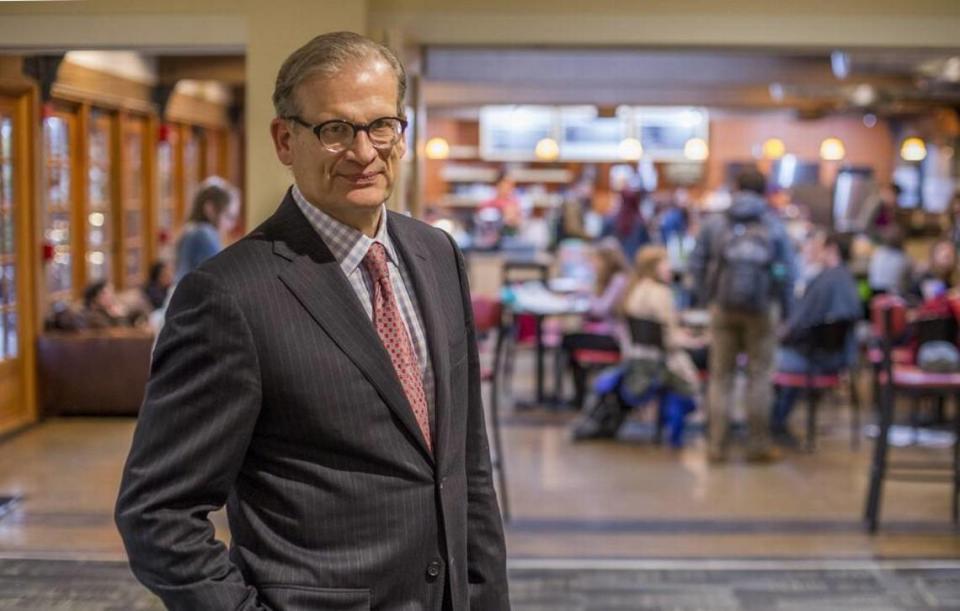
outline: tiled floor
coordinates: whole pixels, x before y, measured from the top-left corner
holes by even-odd
[[[960,564],[866,564],[834,566],[785,564],[766,566],[746,563],[724,567],[689,564],[682,566],[645,566],[634,563],[600,563],[586,564],[513,562],[510,568],[511,603],[514,611],[636,611],[668,609],[674,611],[817,611],[865,611],[955,609],[960,605]],[[43,611],[63,609],[74,611],[150,611],[162,609],[162,603],[137,584],[124,562],[24,559],[0,560],[0,609]]]
[[[506,419],[504,434],[513,520],[506,530],[511,557],[748,558],[960,558],[960,536],[951,523],[948,485],[891,483],[886,488],[881,534],[869,537],[860,526],[870,442],[854,453],[843,436],[826,434],[815,454],[790,453],[780,464],[758,467],[736,461],[721,467],[711,467],[705,462],[701,441],[697,439],[680,452],[654,447],[639,435],[619,442],[572,444],[567,437],[567,415],[527,414]],[[18,495],[22,500],[0,520],[0,552],[82,553],[107,558],[122,558],[122,547],[112,521],[113,503],[134,424],[130,419],[66,419],[48,421],[0,445],[0,495]],[[910,455],[944,457],[946,450],[899,450]],[[224,537],[223,516],[215,516]]]

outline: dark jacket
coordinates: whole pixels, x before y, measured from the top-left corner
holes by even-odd
[[[813,327],[824,323],[857,320],[862,317],[863,309],[857,288],[856,281],[845,266],[841,265],[836,267],[825,269],[812,280],[787,321],[785,335],[782,339],[784,344],[798,344],[804,341],[806,332]]]
[[[417,293],[436,381],[434,451],[429,451],[386,350],[336,259],[288,194],[277,212],[249,235],[184,278],[175,290],[155,352],[150,380],[121,485],[115,516],[135,575],[171,608],[187,611],[318,610],[440,611],[446,586],[454,610],[503,611],[509,609],[502,526],[493,485],[480,391],[479,363],[466,273],[461,255],[446,233],[392,212],[387,226]],[[226,504],[231,534],[230,551],[216,541],[208,513]]]
[[[699,303],[703,306],[713,303],[716,293],[716,266],[721,241],[729,225],[733,223],[764,222],[769,226],[774,252],[774,260],[771,269],[775,294],[771,296],[780,303],[783,316],[789,316],[793,303],[793,288],[796,275],[793,246],[780,219],[769,207],[764,197],[748,192],[735,193],[731,207],[724,213],[711,216],[704,224],[689,262],[689,268],[695,284]]]

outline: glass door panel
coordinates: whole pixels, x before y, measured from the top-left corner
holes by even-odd
[[[112,119],[109,115],[94,113],[91,117],[89,133],[88,152],[88,206],[86,224],[86,245],[87,283],[112,280],[111,268],[113,247],[112,180],[111,138],[112,134]]]
[[[71,213],[73,204],[72,189],[72,163],[74,153],[76,116],[70,113],[57,111],[43,120],[43,153],[45,190],[43,233],[44,244],[51,250],[45,269],[48,302],[71,300],[73,291],[72,273],[73,269],[71,242]]]

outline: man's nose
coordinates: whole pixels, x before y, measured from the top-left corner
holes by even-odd
[[[351,145],[348,149],[348,155],[359,164],[366,165],[374,161],[378,154],[369,137],[369,134],[365,131],[358,130],[354,139]]]

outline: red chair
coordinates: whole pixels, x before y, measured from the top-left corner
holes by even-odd
[[[806,451],[813,451],[815,445],[817,413],[820,399],[823,393],[829,390],[834,391],[840,387],[844,377],[843,372],[824,372],[819,369],[817,364],[825,358],[838,354],[843,354],[846,350],[849,337],[853,330],[854,320],[840,320],[815,326],[811,329],[805,346],[800,348],[811,367],[805,373],[777,372],[774,376],[774,386],[780,388],[793,388],[801,390],[807,399],[807,416]],[[859,400],[853,376],[845,376],[850,378],[851,408],[851,446],[857,448],[859,441],[860,419]]]
[[[892,344],[898,330],[898,320],[907,320],[897,312],[898,304],[892,303],[881,312],[883,320],[881,342],[884,357],[878,381],[881,390],[879,430],[870,470],[870,479],[865,506],[865,521],[869,532],[874,533],[878,527],[883,484],[886,477],[902,481],[952,482],[952,518],[955,524],[960,520],[960,373],[932,373],[923,371],[914,365],[900,364],[895,363],[892,356]],[[888,463],[889,437],[897,395],[901,394],[916,397],[931,396],[940,398],[954,396],[956,403],[953,427],[955,436],[951,462],[920,461]]]
[[[493,345],[492,354],[487,354],[489,363],[481,366],[481,381],[490,384],[490,419],[493,436],[494,454],[491,458],[492,466],[497,474],[503,520],[508,523],[510,519],[509,498],[499,414],[499,400],[502,356],[506,332],[504,328],[502,304],[497,300],[476,295],[472,300],[475,329],[478,339],[483,338],[485,346]]]

